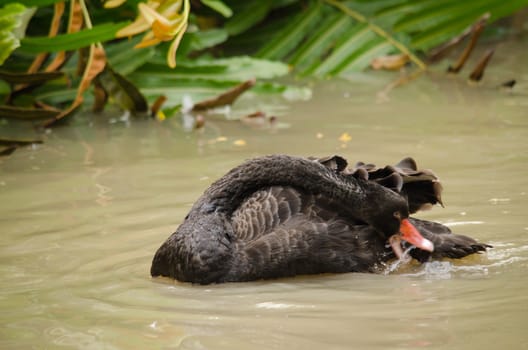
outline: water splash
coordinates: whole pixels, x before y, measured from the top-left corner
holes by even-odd
[[[481,278],[493,274],[502,273],[505,267],[514,264],[528,266],[528,256],[525,255],[528,251],[528,245],[523,245],[519,246],[512,243],[491,242],[494,248],[490,250],[484,255],[477,255],[459,260],[437,260],[428,262],[423,264],[417,269],[409,272],[405,271],[402,275],[416,277],[424,277],[427,279],[450,279],[456,276],[460,276],[466,278]],[[402,265],[398,260],[390,266],[392,272]]]
[[[409,254],[410,251],[416,247],[412,245],[405,249],[402,254],[400,258],[387,266],[386,270],[384,272],[385,276],[395,271],[401,267],[402,266],[407,264],[411,262],[412,258]]]

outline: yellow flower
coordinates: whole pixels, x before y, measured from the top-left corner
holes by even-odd
[[[116,37],[123,37],[132,36],[150,29],[145,35],[140,43],[134,47],[141,48],[156,45],[163,41],[168,41],[172,40],[167,56],[168,65],[173,69],[176,65],[176,52],[182,38],[187,28],[190,6],[189,0],[159,0],[138,3],[138,7],[141,15],[133,23],[117,32]]]

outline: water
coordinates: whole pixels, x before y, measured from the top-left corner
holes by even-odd
[[[348,80],[334,80],[316,84],[312,101],[291,103],[245,97],[233,111],[240,114],[256,104],[278,114],[279,128],[259,130],[219,117],[208,117],[203,132],[186,133],[176,118],[162,124],[146,121],[108,123],[107,119],[53,131],[44,145],[20,150],[0,164],[1,227],[0,250],[0,308],[0,349],[347,349],[443,349],[528,348],[526,326],[528,319],[528,198],[527,191],[528,89],[527,52],[498,51],[482,85],[470,87],[462,77],[446,77],[437,70],[391,92],[387,97],[379,93],[393,76],[388,74],[359,74]],[[434,169],[443,181],[445,209],[439,207],[418,216],[448,224],[455,230],[496,246],[486,254],[459,260],[401,266],[389,275],[355,274],[327,275],[221,285],[197,286],[148,277],[152,254],[181,221],[193,202],[210,183],[247,157],[273,153],[320,156],[337,153],[353,161],[362,160],[382,164],[393,163],[410,154],[421,167]],[[512,93],[495,87],[513,76],[519,81]]]

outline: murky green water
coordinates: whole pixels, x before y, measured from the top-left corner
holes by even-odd
[[[176,119],[162,124],[146,121],[108,124],[107,120],[54,131],[45,144],[34,149],[22,149],[0,163],[1,231],[0,262],[0,348],[5,349],[327,349],[405,349],[416,348],[447,349],[528,348],[528,218],[528,88],[527,53],[498,52],[482,86],[468,86],[463,78],[432,73],[389,93],[388,99],[379,93],[392,76],[387,74],[356,75],[349,81],[329,81],[315,85],[311,102],[275,105],[280,124],[276,130],[258,130],[218,117],[210,117],[203,132],[185,133]],[[418,215],[452,225],[452,229],[496,246],[489,253],[455,262],[444,261],[411,268],[388,275],[349,274],[317,276],[251,283],[198,286],[149,278],[152,254],[181,221],[191,205],[209,183],[248,157],[272,153],[307,155],[341,154],[350,159],[386,164],[411,154],[422,167],[434,169],[443,181],[445,207]],[[511,93],[495,88],[499,83],[515,76],[519,83]],[[247,97],[235,108],[235,113],[262,102]]]

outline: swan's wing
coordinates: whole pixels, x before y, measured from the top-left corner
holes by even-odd
[[[232,275],[258,276],[262,278],[291,276],[302,274],[353,272],[371,272],[378,268],[378,264],[383,261],[388,253],[382,240],[372,240],[372,227],[361,225],[357,229],[348,225],[340,219],[323,222],[306,221],[303,214],[298,214],[265,235],[248,242],[238,242],[237,247],[237,264],[233,268]]]
[[[232,216],[232,223],[234,232],[237,239],[244,241],[251,241],[267,234],[299,213],[305,212],[313,204],[314,198],[295,189],[290,187],[280,186],[275,186],[257,191],[243,201]]]
[[[439,223],[429,221],[410,218],[411,223],[414,225],[423,236],[433,242],[434,246],[434,252],[430,253],[419,249],[413,249],[410,254],[416,259],[423,262],[428,260],[431,255],[434,258],[461,258],[476,253],[485,252],[487,248],[491,248],[493,246],[487,244],[481,243],[470,237],[452,233],[448,227]]]
[[[236,238],[233,249],[237,263],[232,265],[226,280],[251,280],[257,278],[273,278],[301,274],[351,272],[367,272],[375,270],[380,262],[385,260],[387,252],[383,238],[370,226],[360,224],[339,214],[334,203],[319,196],[302,193],[295,189],[287,187],[276,186],[256,192],[245,200],[233,215],[233,226]]]
[[[337,173],[340,173],[345,170],[348,164],[345,158],[342,157],[337,155],[331,155],[333,156],[328,156],[319,158],[313,157],[309,157],[307,158],[320,163]]]
[[[312,157],[308,158],[320,163],[335,172],[354,177],[375,182],[407,197],[410,212],[413,213],[420,210],[429,209],[432,205],[439,204],[443,205],[441,198],[442,186],[438,178],[430,169],[418,169],[415,159],[409,157],[405,158],[393,166],[378,167],[372,163],[357,162],[353,168],[347,168],[347,161],[342,157],[334,155],[320,158]]]
[[[347,208],[321,195],[315,195],[287,186],[273,186],[258,191],[246,198],[233,214],[231,220],[236,238],[243,241],[251,241],[265,235],[281,226],[295,227],[292,223],[299,224],[299,220],[311,223],[322,223],[340,219],[350,225],[364,224],[347,214]],[[295,217],[296,221],[292,221]]]
[[[413,213],[417,211],[427,209],[438,203],[442,205],[441,194],[442,190],[442,186],[437,176],[431,170],[425,169],[418,169],[415,161],[411,158],[405,158],[394,166],[377,167],[373,164],[366,164],[362,162],[358,162],[353,169],[345,170],[352,176],[364,178],[377,183],[407,197],[410,212]]]
[[[412,217],[408,218],[412,224],[420,231],[420,233],[424,232],[424,234],[429,235],[438,235],[453,234],[450,228],[440,223],[432,221],[419,219]]]

